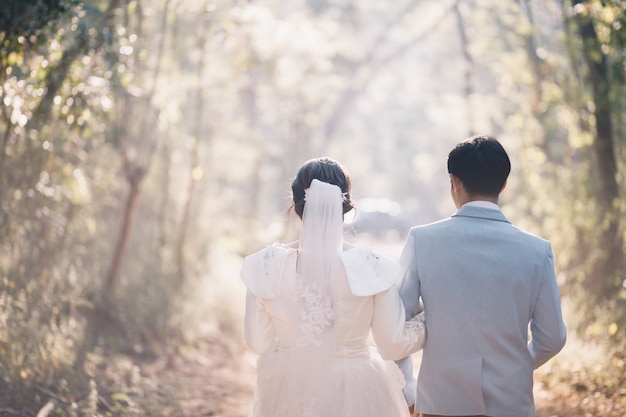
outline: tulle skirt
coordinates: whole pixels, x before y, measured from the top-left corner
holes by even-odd
[[[328,373],[328,379],[314,396],[302,394],[308,390],[307,384],[309,380],[299,367],[292,364],[284,352],[271,352],[259,358],[257,369],[257,382],[250,417],[409,417],[408,408],[403,394],[404,378],[394,362],[383,360],[375,350],[372,348],[357,355],[350,355],[336,359]]]

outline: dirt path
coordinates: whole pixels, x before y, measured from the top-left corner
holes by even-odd
[[[169,374],[170,381],[174,378],[181,391],[180,408],[184,417],[247,417],[250,407],[255,381],[255,366],[256,356],[244,348],[229,346],[215,342],[206,342],[203,347],[184,350],[179,355]],[[535,386],[535,398],[538,417],[626,417],[626,392],[621,399],[608,399],[598,393],[576,392],[565,387],[558,390],[548,391],[539,382]]]
[[[167,383],[177,386],[179,394],[177,399],[179,412],[183,415],[178,417],[246,417],[249,413],[255,381],[255,366],[256,358],[253,353],[236,346],[229,346],[213,341],[208,341],[200,348],[190,348],[182,350],[177,356],[172,365],[169,375],[165,376]]]
[[[535,393],[535,399],[537,411],[537,417],[622,417],[626,416],[626,392],[612,398],[608,398],[599,392],[578,392],[570,387],[565,386],[553,390],[547,391],[540,384],[536,384]]]

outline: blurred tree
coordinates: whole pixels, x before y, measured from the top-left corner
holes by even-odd
[[[460,8],[460,2],[456,1],[452,10],[455,16],[460,40],[461,52],[464,59],[464,100],[466,103],[467,137],[476,134],[474,111],[474,88],[473,81],[474,63],[470,48],[471,43],[468,37],[465,26],[464,18]],[[471,8],[470,2],[465,2],[464,7]]]
[[[110,65],[113,70],[113,98],[116,111],[109,139],[116,147],[123,161],[124,175],[129,187],[122,215],[122,220],[110,266],[105,281],[105,295],[108,299],[116,285],[132,229],[141,185],[150,168],[152,159],[159,142],[158,121],[160,110],[154,102],[163,60],[163,45],[167,31],[167,18],[170,2],[165,2],[162,13],[161,27],[156,29],[161,33],[156,56],[151,68],[146,68],[146,38],[152,37],[152,33],[146,33],[144,25],[145,14],[140,3],[132,3],[121,9],[122,19],[128,22],[122,33],[127,33],[125,37],[120,36],[116,47],[119,53],[110,53]],[[119,71],[115,67],[124,69]]]
[[[205,8],[199,19],[198,26],[201,32],[197,38],[196,48],[199,52],[199,56],[195,71],[196,83],[195,90],[189,91],[189,100],[193,103],[194,113],[193,124],[190,132],[193,138],[189,151],[189,173],[183,205],[183,211],[179,229],[176,252],[177,275],[178,285],[182,286],[186,279],[187,273],[185,251],[190,225],[192,204],[194,200],[197,182],[202,178],[204,170],[200,165],[199,155],[201,143],[207,141],[205,124],[211,121],[205,119],[207,109],[206,100],[206,90],[204,86],[206,66],[208,55],[207,47],[208,39],[211,35],[210,27],[213,15]]]
[[[22,379],[37,374],[50,379],[56,371],[72,365],[75,352],[52,356],[46,346],[76,343],[81,338],[68,317],[84,286],[76,284],[77,270],[82,275],[97,270],[97,261],[85,268],[84,244],[90,240],[88,229],[90,194],[82,164],[85,158],[85,150],[94,145],[91,135],[95,130],[87,107],[98,99],[97,87],[83,78],[84,60],[93,45],[89,34],[102,29],[99,8],[75,2],[35,2],[24,1],[1,7],[2,16],[11,22],[4,23],[0,34],[2,65],[0,92],[3,101],[0,131],[4,134],[0,156],[0,201],[0,247],[4,256],[0,260],[1,294],[7,308],[0,315],[3,329],[0,340],[10,340],[9,350],[1,352],[3,358],[0,373],[10,379],[20,374]],[[25,334],[25,328],[37,329]]]
[[[622,2],[600,2],[592,0],[574,0],[571,2],[573,14],[568,27],[577,34],[581,42],[580,55],[586,65],[585,78],[590,94],[586,108],[593,116],[589,123],[593,136],[591,144],[595,157],[595,174],[593,192],[596,210],[595,234],[599,238],[593,241],[592,245],[601,245],[605,248],[595,257],[591,272],[585,279],[585,286],[595,300],[607,300],[614,299],[626,278],[624,274],[624,235],[621,229],[624,216],[623,209],[620,204],[620,192],[618,184],[619,175],[617,160],[619,156],[616,135],[618,131],[614,125],[614,120],[623,120],[623,95],[615,92],[624,92],[624,31],[623,24],[625,11]]]

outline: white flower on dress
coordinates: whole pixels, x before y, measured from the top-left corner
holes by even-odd
[[[365,261],[373,270],[374,270],[377,277],[381,276],[380,270],[379,269],[380,257],[377,253],[372,250],[369,250],[365,255],[364,253]]]
[[[270,265],[272,261],[275,256],[275,251],[273,246],[270,246],[264,255],[263,258],[264,264],[263,262],[264,272],[265,276],[268,277],[270,273]]]
[[[301,299],[304,300],[303,308],[300,313],[301,323],[299,327],[304,335],[296,340],[299,346],[305,346],[311,343],[320,345],[319,336],[323,334],[325,330],[332,325],[334,317],[331,300],[329,295],[324,293],[319,285],[315,282],[306,285],[303,280],[299,280],[297,290],[294,296],[295,300]]]

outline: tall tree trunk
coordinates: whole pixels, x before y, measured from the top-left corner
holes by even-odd
[[[185,250],[187,242],[188,231],[191,215],[191,211],[195,187],[198,179],[197,174],[199,171],[198,161],[199,147],[199,136],[195,135],[190,153],[190,166],[191,168],[186,191],[186,197],[183,210],[183,216],[181,221],[180,232],[178,239],[176,255],[177,269],[177,279],[179,284],[183,284],[186,279],[186,265]],[[200,110],[201,106],[199,104],[198,109]],[[196,119],[200,119],[199,115]]]
[[[534,35],[535,29],[531,0],[519,0],[520,7],[525,15],[525,19],[530,26],[531,30],[522,35],[526,51],[533,77],[531,96],[531,110],[534,118],[537,122],[537,134],[534,134],[535,141],[534,145],[541,150],[550,159],[551,154],[548,145],[546,135],[546,127],[547,123],[545,110],[542,107],[543,85],[543,80],[547,71],[545,71],[545,66],[537,51],[537,46]]]
[[[132,225],[140,190],[140,185],[145,175],[145,171],[143,167],[128,162],[126,169],[126,177],[130,186],[126,201],[125,208],[122,217],[122,223],[115,248],[113,259],[106,278],[106,290],[111,293],[117,282],[125,251],[130,235],[132,229]]]
[[[461,44],[461,48],[465,63],[464,68],[464,95],[466,106],[466,113],[468,136],[474,135],[476,131],[474,110],[473,103],[473,99],[474,91],[472,79],[474,71],[474,61],[469,49],[469,41],[465,27],[465,23],[459,5],[458,1],[454,3],[453,9],[457,24],[458,31]]]
[[[161,169],[163,175],[161,183],[162,187],[161,200],[157,213],[158,223],[158,241],[156,251],[156,257],[161,268],[164,264],[163,254],[167,244],[168,239],[167,226],[167,215],[169,206],[170,190],[170,170],[171,158],[169,146],[169,139],[170,135],[168,130],[165,134],[162,140],[162,161],[163,165]],[[169,29],[168,20],[170,0],[166,0],[164,7],[164,11],[161,22],[161,30],[158,35],[159,39],[156,62],[157,64],[154,72],[152,85],[149,88],[149,96],[153,97],[159,83],[161,68],[161,64],[165,49],[165,42]]]
[[[618,275],[623,265],[623,239],[619,230],[619,213],[615,203],[619,197],[619,192],[611,110],[610,88],[611,78],[607,59],[597,35],[591,13],[592,3],[587,0],[572,0],[575,12],[574,19],[582,44],[582,54],[588,68],[588,79],[591,89],[594,106],[593,113],[595,117],[595,136],[593,142],[593,148],[596,158],[599,186],[597,191],[598,225],[600,232],[600,243],[605,245],[601,255],[596,261],[593,274],[588,279],[587,286],[597,297],[609,299],[616,294],[620,284]]]
[[[167,28],[163,26],[161,32],[163,36],[160,40],[159,52],[152,76],[152,83],[145,94],[135,97],[124,90],[119,111],[120,123],[120,135],[121,151],[124,162],[125,176],[129,186],[129,191],[124,208],[121,227],[106,281],[107,297],[111,294],[118,280],[128,240],[132,231],[132,226],[139,196],[141,184],[150,167],[152,159],[158,144],[158,138],[156,134],[156,122],[158,118],[158,112],[152,105],[153,97],[162,62],[162,45]],[[141,31],[143,15],[139,9],[137,15],[140,40],[144,37]],[[137,156],[130,156],[129,144],[132,140],[134,148],[144,152],[137,152]],[[136,78],[140,80],[146,78],[142,72],[142,67],[138,64]],[[118,5],[121,0],[111,0],[109,12],[112,12],[114,5]],[[165,5],[164,16],[168,13],[169,0]],[[110,23],[110,18],[106,16],[105,21]],[[164,18],[161,25],[166,25],[166,19]]]
[[[162,163],[161,170],[162,174],[161,185],[161,201],[159,205],[157,216],[158,220],[158,242],[157,253],[156,255],[159,260],[161,266],[165,265],[164,252],[167,246],[168,237],[167,214],[169,210],[171,171],[171,150],[169,146],[169,134],[166,135],[162,143],[161,155]]]
[[[6,107],[3,106],[2,113],[3,118],[6,125],[6,128],[3,135],[2,139],[2,143],[0,146],[0,181],[4,180],[3,175],[3,169],[6,153],[7,146],[9,142],[13,129],[13,125],[10,119],[6,113]],[[0,197],[1,195],[1,189],[0,191]]]
[[[196,104],[196,108],[195,123],[193,129],[193,140],[192,147],[190,151],[190,169],[186,192],[186,196],[180,228],[180,233],[178,239],[176,252],[177,272],[177,278],[179,285],[182,285],[186,279],[186,267],[185,250],[186,246],[192,206],[196,184],[201,177],[202,170],[199,165],[199,151],[201,138],[204,134],[204,126],[203,122],[205,114],[205,98],[203,85],[206,62],[206,48],[207,40],[204,38],[199,40],[200,58],[197,69]],[[199,33],[207,33],[208,29],[204,25]],[[209,18],[205,16],[204,24],[208,24]]]

